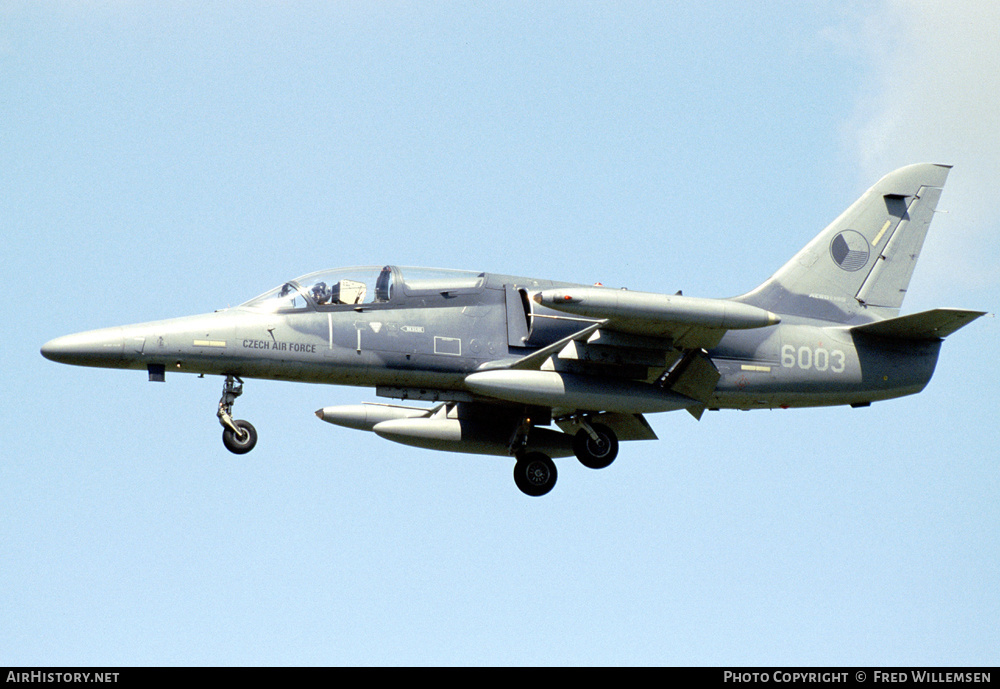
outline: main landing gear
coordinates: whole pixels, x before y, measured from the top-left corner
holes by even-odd
[[[226,448],[235,454],[245,454],[253,449],[257,441],[257,433],[252,424],[244,420],[233,420],[232,415],[232,408],[235,401],[242,393],[243,381],[238,377],[230,374],[226,377],[217,415],[223,428],[223,442]]]
[[[545,454],[538,452],[528,452],[518,455],[513,474],[515,483],[520,490],[527,495],[534,497],[545,495],[554,488],[557,478],[557,471],[553,460]]]
[[[513,473],[516,486],[527,495],[535,497],[544,495],[551,491],[557,481],[557,472],[555,464],[549,456],[541,452],[528,450],[528,436],[531,430],[530,420],[526,419],[515,432],[510,445],[510,451],[517,458]],[[590,422],[588,417],[579,416],[571,419],[572,424],[579,429],[573,437],[572,446],[574,454],[584,466],[593,469],[600,469],[609,466],[616,458],[619,448],[619,441],[615,432],[610,428],[602,424]],[[563,426],[564,430],[572,431],[572,427]]]
[[[528,439],[534,428],[531,417],[525,414],[520,423],[515,430],[508,445],[508,450],[516,459],[513,475],[516,486],[526,495],[536,497],[544,495],[551,491],[557,481],[557,472],[555,464],[548,455],[538,451],[528,450]]]
[[[578,422],[581,427],[573,439],[573,446],[574,454],[584,466],[593,469],[605,468],[611,464],[618,454],[619,442],[616,433],[606,426],[596,423],[592,424],[582,419]]]

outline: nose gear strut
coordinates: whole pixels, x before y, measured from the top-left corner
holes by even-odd
[[[257,433],[254,427],[246,420],[233,420],[232,415],[232,410],[235,400],[243,393],[243,381],[237,376],[227,373],[217,415],[223,428],[223,442],[226,448],[236,454],[244,454],[252,450],[257,441]]]

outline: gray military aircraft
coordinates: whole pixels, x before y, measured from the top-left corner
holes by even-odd
[[[370,403],[322,408],[315,415],[329,423],[368,431],[406,445],[448,451],[514,457],[514,481],[522,492],[536,497],[553,489],[557,474],[552,458],[575,455],[587,468],[606,468],[617,456],[620,441],[657,438],[642,414],[684,409],[699,419],[705,410],[848,405],[856,407],[921,391],[932,377],[943,338],[984,314],[980,311],[937,309],[899,317],[899,310],[950,166],[921,163],[899,169],[879,181],[763,284],[740,297],[713,299],[615,289],[488,273],[389,266],[330,270],[296,278],[239,306],[209,314],[96,330],[52,339],[40,351],[51,360],[75,365],[148,370],[149,380],[164,381],[166,370],[226,377],[217,412],[226,448],[239,455],[253,449],[258,435],[251,423],[233,418],[233,403],[242,392],[244,377],[374,387],[379,397],[435,403],[431,406]]]

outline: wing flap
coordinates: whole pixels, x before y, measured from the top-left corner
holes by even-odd
[[[691,350],[676,364],[666,376],[662,384],[664,388],[701,402],[706,402],[714,391],[721,375],[711,360],[703,350]]]
[[[600,423],[612,429],[620,441],[649,440],[657,440],[658,437],[642,414],[630,414],[606,412],[590,417],[591,422]],[[571,418],[556,419],[556,424],[566,433],[575,434],[578,427]]]

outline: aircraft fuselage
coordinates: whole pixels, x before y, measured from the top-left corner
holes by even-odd
[[[321,306],[311,305],[300,310],[265,312],[244,305],[213,313],[97,330],[55,339],[42,348],[46,357],[64,363],[115,368],[225,375],[263,379],[376,387],[381,395],[406,399],[474,399],[475,393],[464,383],[467,376],[487,365],[516,360],[594,323],[594,319],[574,318],[521,299],[521,291],[578,285],[487,274],[478,288],[455,294],[434,290],[396,296],[384,303]],[[713,410],[860,404],[919,392],[932,377],[941,341],[903,343],[861,336],[840,325],[794,317],[771,327],[728,331],[707,354],[721,375],[707,407]],[[612,362],[639,369],[636,380],[643,381],[658,362],[639,359]],[[654,383],[639,382],[655,394]],[[572,361],[563,370],[574,373]]]

